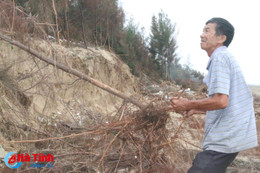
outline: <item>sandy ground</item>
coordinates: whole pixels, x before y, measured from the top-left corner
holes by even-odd
[[[252,86],[249,86],[253,94],[254,94],[260,97],[260,86],[250,85]]]

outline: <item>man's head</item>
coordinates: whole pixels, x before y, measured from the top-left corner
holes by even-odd
[[[216,36],[223,35],[227,36],[226,37],[226,39],[224,43],[222,44],[227,47],[228,47],[231,42],[232,42],[234,35],[234,28],[231,23],[229,23],[226,19],[220,18],[213,18],[209,20],[206,23],[206,25],[210,23],[215,23],[216,25],[215,29],[216,33]]]
[[[202,34],[200,37],[201,37],[201,48],[207,51],[209,55],[218,47],[223,45],[228,47],[232,40],[234,35],[234,27],[226,20],[222,18],[213,18],[207,21]]]

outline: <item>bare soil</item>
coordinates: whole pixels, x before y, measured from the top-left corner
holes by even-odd
[[[251,85],[249,86],[253,94],[260,97],[260,86],[255,85]]]

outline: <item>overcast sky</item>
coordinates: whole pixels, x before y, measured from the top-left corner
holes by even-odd
[[[119,0],[119,4],[124,8],[127,20],[131,17],[133,18],[135,23],[139,25],[140,28],[144,26],[147,37],[150,32],[151,21],[152,15],[157,15],[162,10],[166,13],[173,23],[176,23],[179,34],[178,34],[177,39],[179,50],[178,49],[179,55],[182,59],[182,62],[189,62],[192,68],[200,71],[206,74],[207,72],[205,68],[209,59],[205,51],[200,49],[200,36],[206,21],[213,17],[221,17],[230,21],[235,28],[235,35],[232,43],[230,44],[229,49],[239,62],[248,84],[260,85],[260,52],[259,54],[260,46],[260,19],[259,0],[179,0]]]

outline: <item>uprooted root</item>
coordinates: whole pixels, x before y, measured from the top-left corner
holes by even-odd
[[[56,127],[52,126],[47,127],[51,134],[57,134],[56,137],[43,138],[44,134],[39,134],[33,137],[39,140],[17,141],[8,143],[21,143],[22,148],[20,152],[28,152],[29,147],[31,151],[32,145],[22,145],[28,143],[34,144],[35,152],[48,148],[46,152],[54,155],[55,162],[53,168],[40,168],[42,172],[54,171],[75,172],[118,172],[122,171],[129,172],[183,172],[183,168],[177,167],[179,161],[184,162],[181,158],[185,155],[183,146],[176,140],[169,138],[169,133],[166,125],[169,119],[169,114],[162,109],[162,105],[157,105],[151,104],[144,110],[140,110],[132,112],[126,111],[122,119],[97,124],[91,127],[81,128],[71,128],[63,124],[58,124]],[[27,133],[34,132],[27,128]],[[20,170],[27,170],[21,166]]]

